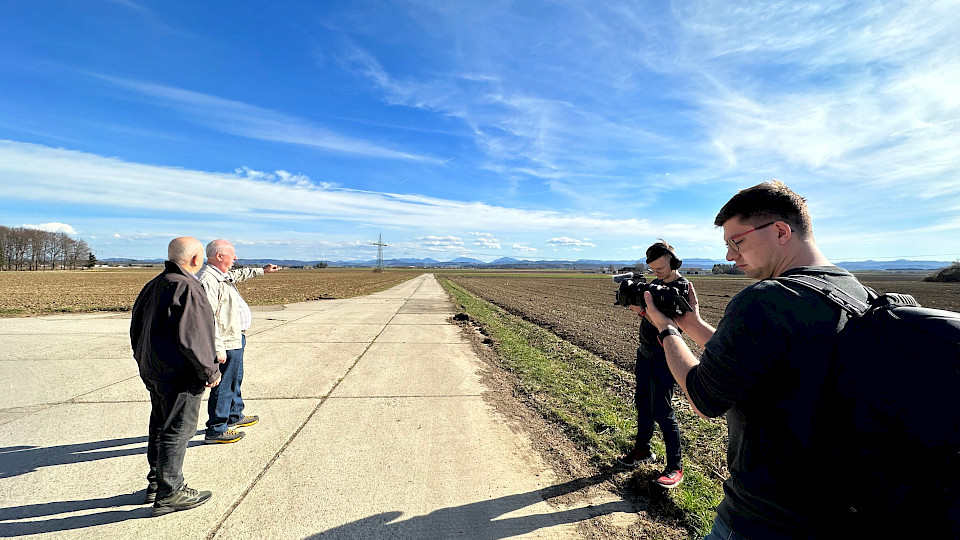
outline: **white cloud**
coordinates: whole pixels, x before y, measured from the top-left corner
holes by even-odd
[[[321,182],[316,182],[312,180],[306,175],[298,173],[293,174],[283,170],[279,170],[272,172],[258,171],[245,166],[235,169],[236,174],[253,180],[266,181],[292,186],[304,188],[311,188],[316,187],[322,189],[329,189],[337,187],[335,183]]]
[[[472,243],[475,245],[487,249],[501,249],[501,242],[490,233],[470,232],[469,235],[479,237]]]
[[[517,244],[515,244],[511,247],[514,251],[524,253],[531,253],[539,251],[537,248],[529,246]]]
[[[416,239],[422,246],[443,247],[463,247],[464,244],[462,239],[452,236],[425,236]]]
[[[244,170],[243,175],[205,172],[132,163],[85,153],[9,141],[0,141],[0,179],[4,186],[4,198],[12,199],[131,209],[141,212],[142,216],[198,214],[213,219],[232,220],[241,215],[245,221],[254,220],[281,223],[311,223],[320,220],[331,220],[356,226],[391,226],[406,228],[412,225],[442,227],[445,223],[497,231],[531,231],[564,228],[619,235],[627,231],[637,235],[652,229],[643,219],[599,219],[583,214],[521,209],[475,202],[454,201],[413,194],[409,195],[342,189],[328,189],[316,184],[308,187],[249,177]],[[162,196],[158,196],[157,186],[163,186]]]
[[[474,241],[474,245],[487,249],[500,249],[501,247],[499,240],[493,239],[478,239]]]
[[[25,228],[45,231],[50,232],[64,233],[70,235],[74,235],[78,232],[71,226],[65,223],[52,222],[48,223],[44,223],[35,225],[27,224],[21,226]]]
[[[587,247],[596,247],[596,245],[592,243],[587,239],[582,240],[568,237],[558,237],[556,238],[552,238],[546,241],[546,244],[555,248],[565,247],[577,249],[581,249]]]

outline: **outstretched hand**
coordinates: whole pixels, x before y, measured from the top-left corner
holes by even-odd
[[[277,265],[273,264],[268,264],[263,267],[264,272],[267,273],[279,272],[279,268]]]

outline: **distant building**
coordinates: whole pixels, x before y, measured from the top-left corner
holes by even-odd
[[[689,268],[682,268],[679,270],[681,274],[690,275],[701,275],[705,274],[712,273],[712,271],[708,272],[698,267],[691,267]]]

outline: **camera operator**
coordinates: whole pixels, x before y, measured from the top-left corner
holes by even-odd
[[[826,400],[832,342],[838,331],[839,310],[816,292],[768,278],[795,275],[817,276],[863,301],[867,295],[854,276],[830,263],[816,246],[805,200],[777,180],[742,190],[725,204],[714,221],[723,231],[728,257],[751,278],[761,280],[739,292],[729,303],[716,330],[700,318],[695,291],[690,292],[691,311],[671,320],[649,303],[645,314],[661,333],[668,364],[696,413],[708,418],[726,414],[729,436],[727,457],[730,476],[724,484],[724,498],[720,504],[709,540],[736,538],[790,539],[820,537],[843,538],[825,507],[838,489],[846,489],[846,469],[858,466],[854,463],[830,462],[828,418],[833,413]],[[676,325],[705,349],[698,360],[679,336]],[[924,517],[916,515],[915,524],[922,525]],[[863,537],[877,537],[864,532]]]
[[[675,381],[666,362],[664,349],[658,338],[658,329],[644,317],[641,322],[635,370],[636,380],[635,401],[638,421],[635,447],[631,451],[616,459],[621,465],[632,468],[642,463],[656,462],[656,455],[651,451],[650,442],[656,421],[662,431],[666,454],[666,467],[656,481],[660,486],[670,489],[680,484],[683,478],[681,462],[680,431],[672,405]],[[646,250],[646,263],[657,277],[650,284],[674,287],[682,297],[686,298],[689,282],[677,272],[682,263],[671,246],[662,238]],[[629,308],[643,316],[643,308],[632,304]]]

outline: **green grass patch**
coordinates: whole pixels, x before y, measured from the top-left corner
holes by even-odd
[[[542,416],[560,425],[577,444],[600,466],[612,463],[615,457],[631,448],[636,434],[636,411],[632,400],[616,393],[613,389],[623,387],[626,379],[632,379],[633,375],[531,323],[479,298],[447,279],[438,276],[440,283],[464,312],[480,325],[495,344],[495,350],[503,366],[518,377],[517,390],[523,393]],[[708,534],[715,514],[714,509],[722,497],[721,477],[724,471],[717,462],[724,455],[725,443],[723,426],[695,416],[686,404],[679,404],[677,412],[684,444],[684,483],[666,495],[682,515],[682,519],[690,531],[700,536]],[[658,433],[653,442],[655,452],[662,454],[663,444]]]

